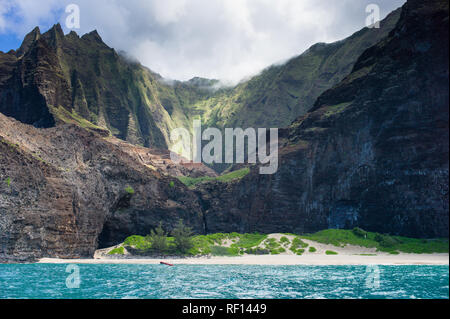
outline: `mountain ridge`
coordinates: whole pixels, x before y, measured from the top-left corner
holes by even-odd
[[[36,28],[28,34],[16,54],[15,67],[13,79],[0,81],[0,87],[4,87],[0,96],[0,111],[25,123],[47,127],[60,123],[73,123],[114,136],[134,144],[155,148],[171,148],[170,131],[175,128],[182,127],[192,130],[192,119],[200,117],[206,125],[222,128],[232,126],[246,127],[250,126],[267,127],[287,126],[297,117],[306,113],[318,95],[350,71],[350,67],[362,50],[375,43],[390,31],[398,17],[400,8],[383,20],[381,29],[364,29],[341,41],[330,44],[317,44],[300,56],[292,58],[284,66],[271,66],[259,75],[234,87],[223,87],[218,80],[205,79],[196,77],[188,81],[167,81],[158,74],[112,49],[105,44],[96,30],[80,36],[73,31],[65,35],[59,23],[43,34]],[[335,53],[343,58],[343,62],[330,63],[342,69],[333,81],[319,81],[318,87],[301,94],[295,93],[294,101],[306,100],[305,105],[293,107],[292,102],[293,93],[284,87],[278,90],[261,90],[271,83],[282,83],[287,76],[278,79],[272,70],[282,68],[281,73],[287,73],[293,61],[302,60],[304,64],[317,57],[307,58],[310,53],[318,50],[326,57],[327,48],[334,47],[344,48],[349,41],[355,42],[356,48],[348,48],[349,53]],[[304,78],[301,67],[293,73],[295,77]],[[34,73],[39,73],[40,67],[42,76],[34,81]],[[23,97],[27,91],[34,91],[30,98]],[[0,68],[6,68],[1,62],[6,57],[5,53],[0,59]],[[241,121],[232,118],[240,113]],[[288,106],[287,114],[283,109],[284,105]],[[297,84],[305,80],[292,80]],[[313,79],[321,77],[320,72],[317,76],[313,75]],[[22,78],[29,78],[28,82],[23,82]],[[257,101],[269,101],[263,105]],[[35,112],[40,109],[39,114],[26,114]],[[43,64],[50,69],[42,69]],[[11,53],[9,59],[14,60]]]

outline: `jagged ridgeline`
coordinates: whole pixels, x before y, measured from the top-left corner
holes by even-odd
[[[80,37],[74,31],[65,36],[59,24],[41,35],[38,27],[28,34],[19,50],[1,54],[0,103],[0,111],[25,123],[40,127],[49,127],[56,124],[70,122],[120,138],[139,145],[163,148],[168,146],[170,130],[177,127],[189,127],[191,112],[188,107],[193,101],[209,96],[211,90],[202,87],[194,80],[186,83],[176,82],[169,85],[164,83],[159,75],[152,72],[138,63],[118,54],[114,49],[109,48],[95,31]]]
[[[220,87],[219,81],[197,78],[186,82],[174,81],[165,81],[162,77],[122,54],[107,46],[96,31],[79,37],[74,31],[65,36],[59,23],[42,35],[38,27],[26,36],[20,48],[7,54],[0,53],[0,112],[37,127],[48,127],[69,122],[105,134],[109,134],[134,144],[157,148],[167,148],[171,147],[170,130],[179,127],[192,128],[192,119],[201,117],[208,126],[220,127],[285,127],[298,117],[305,114],[312,106],[318,96],[348,75],[360,54],[386,36],[392,29],[400,16],[400,9],[388,16],[381,24],[381,29],[363,29],[345,40],[330,44],[317,44],[300,56],[292,59],[285,64],[268,68],[259,75],[234,87]]]

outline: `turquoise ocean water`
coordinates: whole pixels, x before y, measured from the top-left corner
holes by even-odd
[[[199,266],[179,266],[171,267],[156,265],[79,265],[75,267],[63,265],[31,264],[29,265],[0,265],[0,298],[48,299],[52,298],[77,299],[121,299],[125,298],[138,299],[142,298],[155,299],[255,299],[286,299],[319,298],[336,299],[347,298],[382,299],[449,298],[449,266],[379,266],[375,267],[355,266],[224,266],[217,265]]]

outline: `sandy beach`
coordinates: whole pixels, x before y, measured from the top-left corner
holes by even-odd
[[[98,250],[93,259],[77,259],[69,260],[65,259],[45,258],[40,260],[39,263],[62,264],[60,263],[89,264],[158,264],[165,262],[176,265],[449,265],[449,254],[413,254],[401,253],[397,255],[377,251],[373,248],[368,248],[357,246],[348,245],[344,247],[338,247],[305,240],[303,240],[310,245],[314,245],[317,251],[314,254],[307,251],[301,256],[295,255],[288,251],[287,253],[278,255],[246,255],[238,257],[206,257],[178,258],[137,258],[132,256],[112,257],[104,253],[111,249]],[[325,252],[331,250],[338,254],[336,255],[327,255]],[[270,237],[279,237],[279,234],[274,234]]]
[[[348,255],[341,255],[333,256],[321,255],[311,256],[313,255],[300,256],[282,255],[230,257],[207,257],[176,259],[93,259],[71,259],[73,260],[45,258],[41,259],[38,263],[55,264],[156,264],[160,264],[162,261],[176,265],[449,265],[449,254],[428,254],[424,255],[414,254],[401,254],[399,255],[384,255],[370,256]]]

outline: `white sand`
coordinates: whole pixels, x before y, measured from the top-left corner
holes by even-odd
[[[43,258],[38,263],[55,264],[64,264],[68,263],[75,264],[158,264],[162,261],[178,265],[372,265],[449,265],[449,254],[426,254],[422,255],[416,254],[384,255],[371,256],[349,255],[336,255],[332,256],[315,254],[301,256],[289,255],[248,256],[238,257],[209,257],[177,259],[72,259],[74,260]]]
[[[105,250],[97,252],[94,259],[77,259],[71,260],[43,258],[38,263],[46,263],[59,264],[64,263],[87,264],[160,264],[161,261],[177,265],[372,265],[449,265],[449,254],[408,254],[402,253],[398,255],[392,255],[387,253],[377,252],[376,249],[348,245],[344,247],[338,247],[305,240],[302,240],[310,245],[302,256],[295,255],[288,250],[285,254],[275,255],[265,255],[259,256],[251,255],[247,255],[240,257],[208,257],[186,258],[149,259],[145,258],[131,258],[128,256],[120,258],[112,258],[105,254]],[[330,250],[338,253],[338,255],[325,255],[326,250]],[[308,250],[311,246],[316,248],[317,252],[311,254]],[[274,234],[270,237],[281,237]]]

